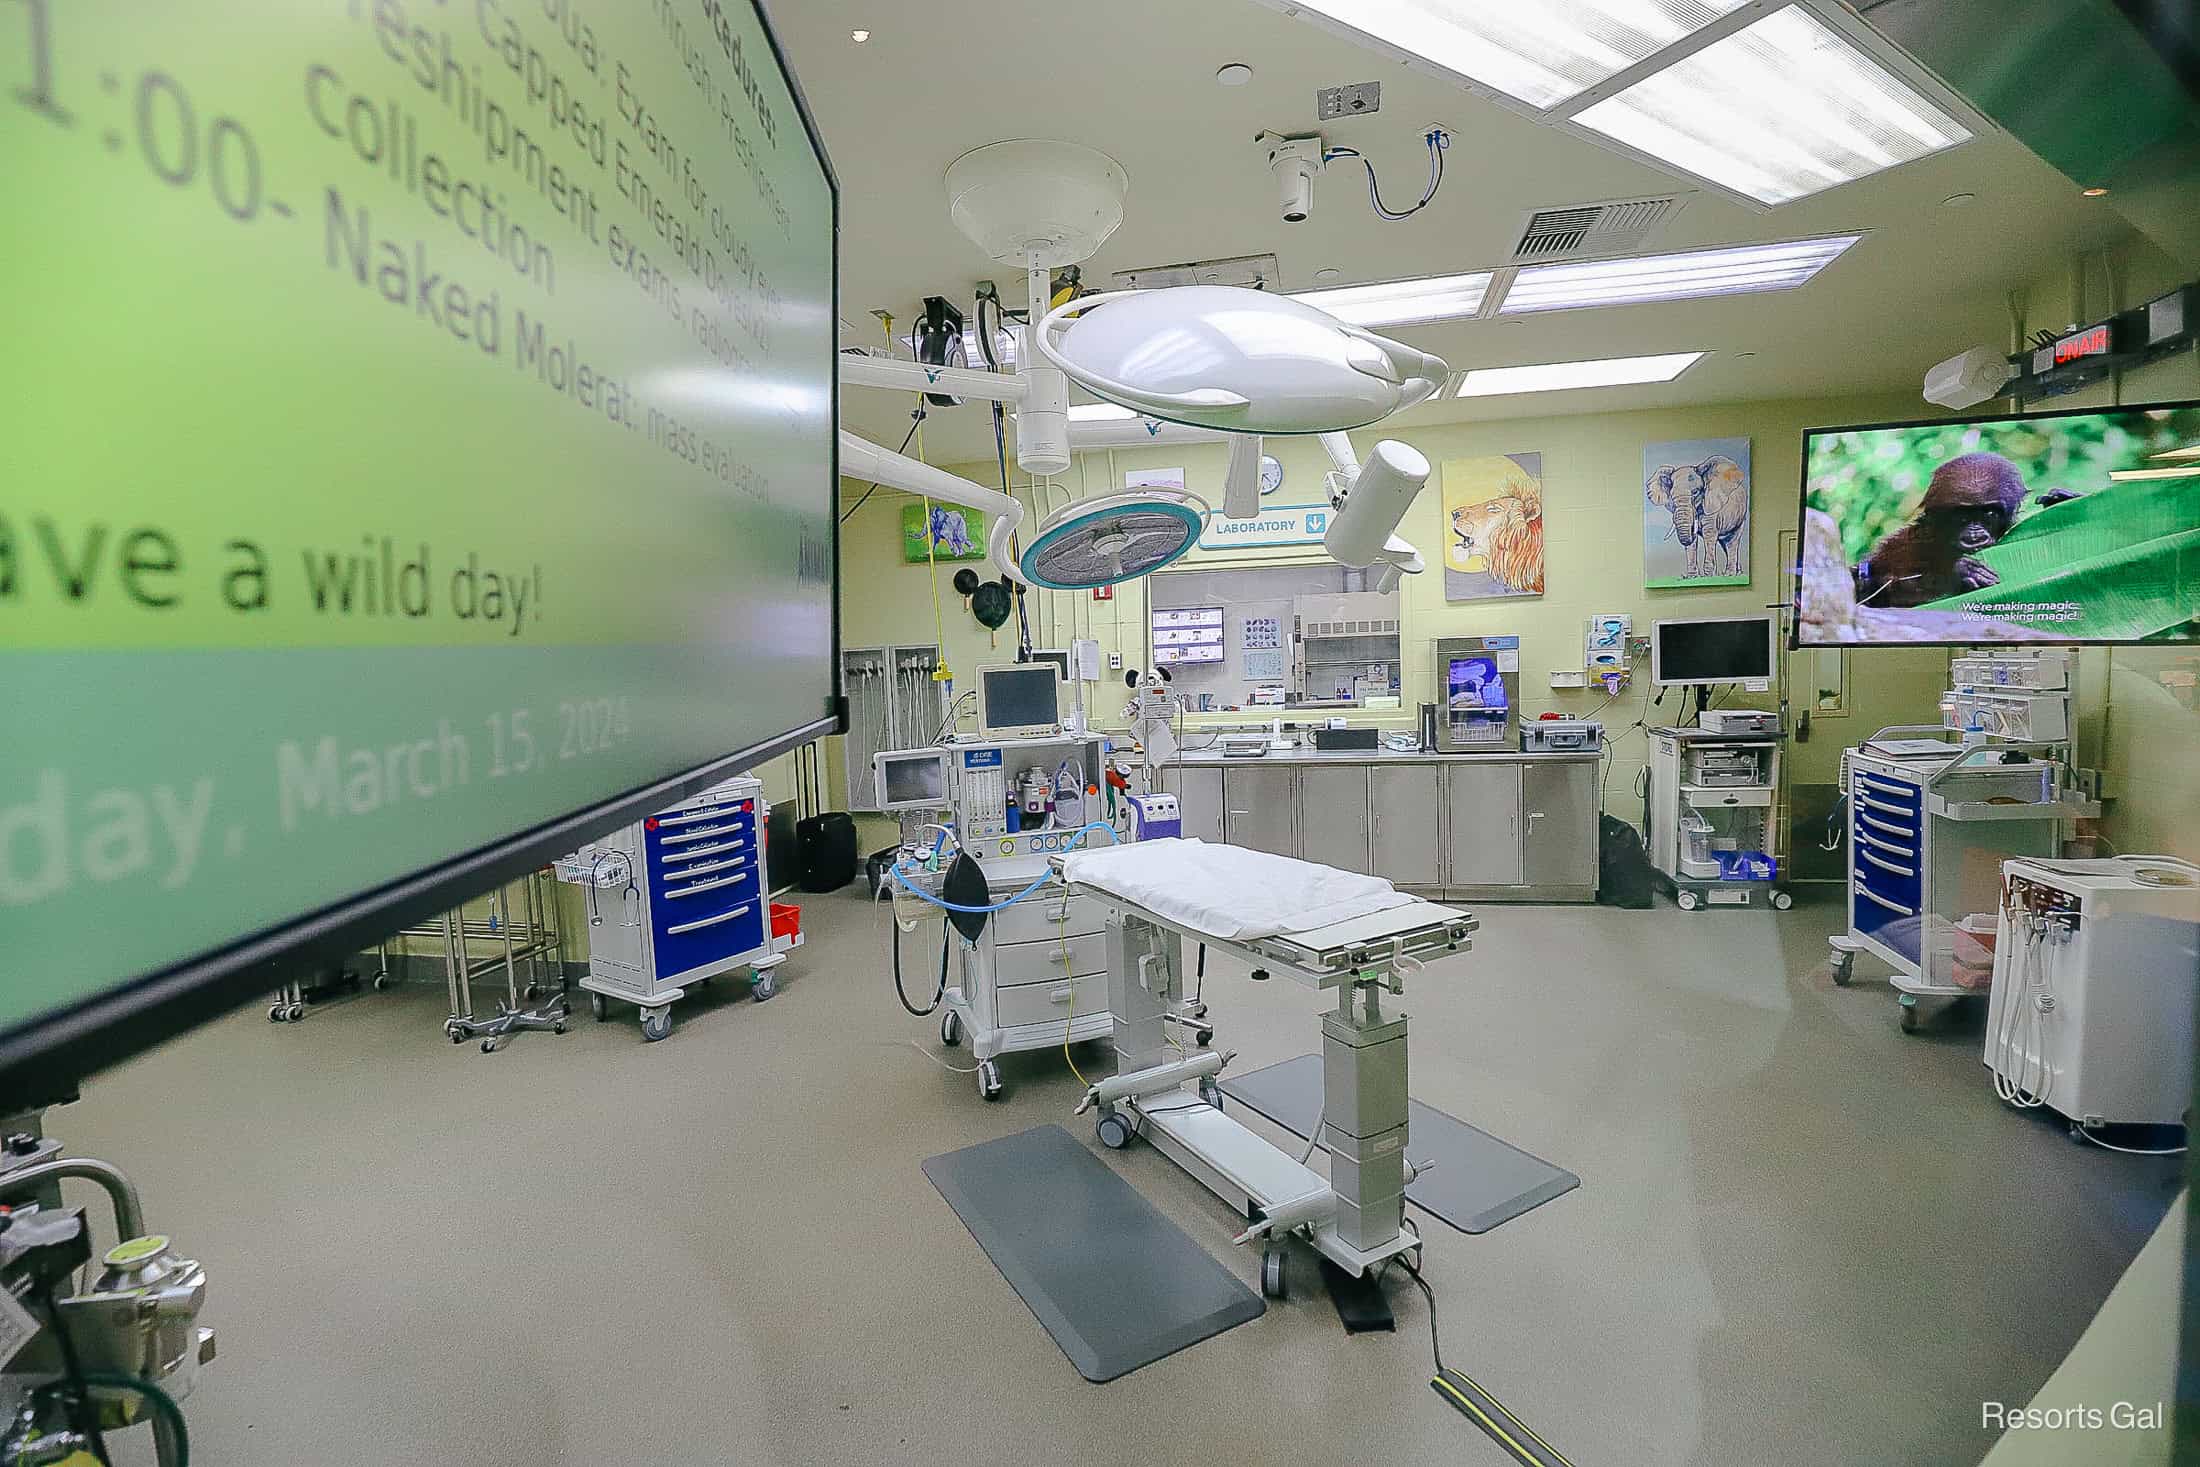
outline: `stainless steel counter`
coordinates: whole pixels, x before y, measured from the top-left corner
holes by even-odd
[[[1436,753],[1296,748],[1255,757],[1227,757],[1218,749],[1187,750],[1162,771],[1162,786],[1179,797],[1186,836],[1263,850],[1384,876],[1402,889],[1453,900],[1593,901],[1598,878],[1601,751]]]
[[[1539,761],[1596,763],[1602,756],[1602,751],[1522,751],[1514,748],[1452,753],[1398,752],[1381,749],[1324,751],[1300,746],[1286,751],[1270,751],[1258,757],[1228,757],[1218,747],[1180,750],[1175,761],[1186,766],[1231,767],[1265,764],[1373,764],[1394,765]]]

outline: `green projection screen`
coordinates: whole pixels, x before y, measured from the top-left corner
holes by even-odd
[[[292,965],[359,946],[710,780],[833,730],[837,713],[835,366],[837,183],[756,0],[18,0],[0,11],[0,157],[7,159],[0,469],[0,1096],[98,1067],[274,985]]]

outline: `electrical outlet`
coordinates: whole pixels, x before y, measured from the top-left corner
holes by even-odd
[[[1320,89],[1317,93],[1318,118],[1322,121],[1372,114],[1380,110],[1380,83],[1372,81]]]
[[[1629,647],[1631,659],[1638,662],[1650,660],[1651,652],[1651,643],[1649,637],[1638,636],[1630,638]]]
[[[1117,671],[1124,671],[1124,658],[1122,653],[1118,651],[1108,653],[1107,663],[1110,670]]]

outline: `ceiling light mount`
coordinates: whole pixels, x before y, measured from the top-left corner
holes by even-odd
[[[1960,144],[1992,125],[1837,0],[1507,0],[1503,5],[1444,0],[1263,0],[1520,112],[1672,173],[1696,179],[1753,208],[1770,208]]]

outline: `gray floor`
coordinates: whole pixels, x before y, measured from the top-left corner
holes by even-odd
[[[806,901],[807,942],[768,1006],[718,984],[665,1043],[644,1047],[631,1020],[524,1038],[493,1058],[442,1041],[439,987],[368,997],[279,1028],[251,1009],[108,1076],[50,1121],[76,1151],[122,1163],[143,1187],[151,1220],[209,1263],[222,1354],[189,1404],[202,1464],[719,1464],[907,1461],[1499,1463],[1503,1458],[1431,1392],[1423,1310],[1407,1296],[1398,1335],[1346,1338],[1302,1254],[1291,1299],[1259,1320],[1103,1387],[1081,1381],[918,1170],[922,1157],[1046,1120],[1067,1120],[1076,1091],[1058,1052],[1012,1058],[999,1106],[910,1046],[938,1052],[934,1025],[902,1016],[886,979],[884,921],[851,894]],[[2068,1348],[2174,1195],[2175,1166],[2076,1147],[2051,1125],[2002,1111],[1981,1074],[1975,1021],[1905,1038],[1876,969],[1836,990],[1821,963],[1832,907],[1784,915],[1487,907],[1477,951],[1434,965],[1409,988],[1415,1095],[1582,1174],[1584,1188],[1479,1239],[1431,1226],[1428,1274],[1440,1297],[1448,1356],[1579,1463],[1972,1463],[1986,1450],[1979,1400],[2026,1398]],[[1318,1047],[1315,996],[1215,962],[1207,986],[1223,1039],[1247,1069]],[[1161,1156],[1139,1147],[1109,1162],[1250,1283],[1258,1256],[1229,1248],[1225,1209]]]

